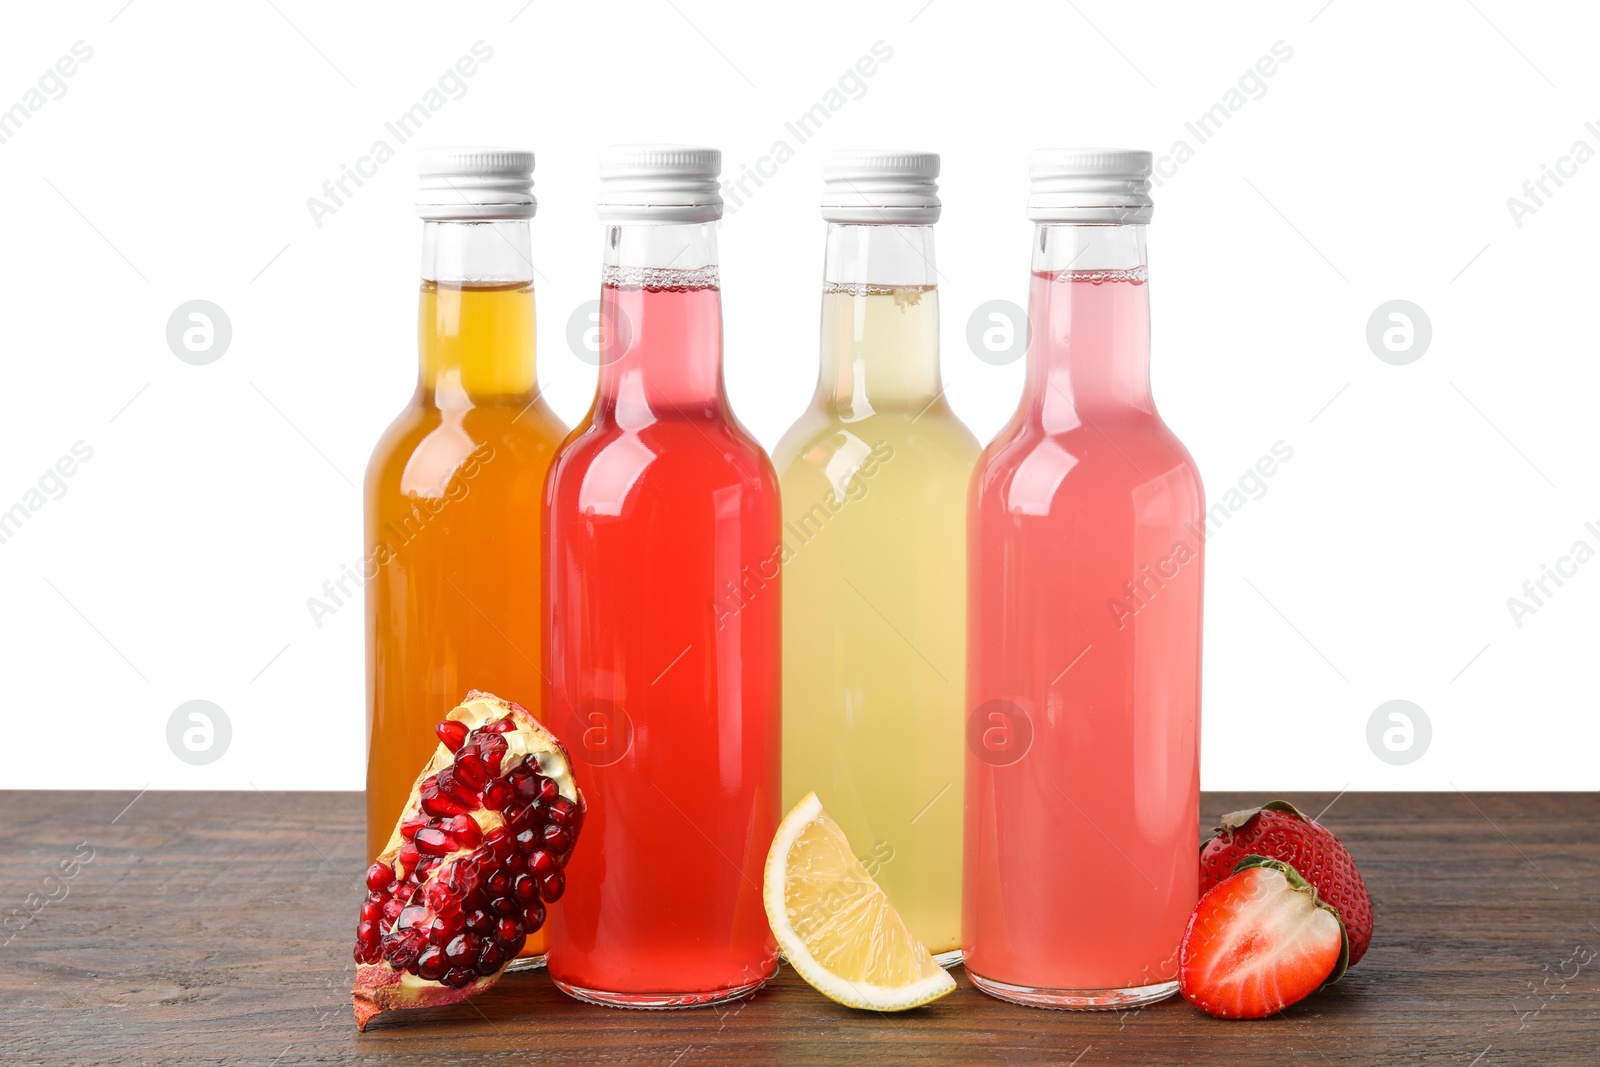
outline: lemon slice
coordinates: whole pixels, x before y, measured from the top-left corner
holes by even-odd
[[[898,1011],[925,1005],[952,992],[957,984],[935,961],[922,943],[909,932],[883,892],[853,854],[841,829],[826,815],[815,793],[810,793],[781,821],[765,866],[763,898],[770,926],[788,961],[807,982],[830,999],[851,1008]]]

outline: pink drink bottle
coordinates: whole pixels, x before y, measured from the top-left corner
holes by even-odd
[[[580,999],[621,1008],[684,1008],[717,1003],[751,993],[776,973],[777,950],[760,897],[765,858],[778,824],[781,780],[781,512],[777,479],[767,455],[734,417],[724,388],[716,223],[723,211],[717,183],[721,154],[713,149],[664,145],[611,147],[601,155],[601,217],[605,225],[599,381],[594,405],[559,451],[546,483],[544,697],[547,718],[566,742],[589,805],[582,836],[566,874],[566,892],[551,917],[549,972],[557,987]]]
[[[1155,411],[1149,383],[1149,316],[1145,232],[1151,213],[1149,152],[1048,149],[1031,157],[1033,240],[1026,383],[1018,411],[977,462],[969,498],[968,740],[963,935],[967,974],[981,990],[1003,999],[1048,1008],[1115,1008],[1158,1000],[1175,992],[1179,941],[1197,896],[1199,722],[1203,492],[1195,464]]]

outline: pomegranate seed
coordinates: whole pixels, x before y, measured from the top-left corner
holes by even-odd
[[[464,900],[473,895],[479,887],[481,880],[472,863],[464,862],[457,860],[445,874],[443,880],[446,887],[460,899]]]
[[[490,910],[502,916],[512,916],[520,914],[523,909],[512,897],[497,897],[490,902]]]
[[[479,799],[477,787],[470,785],[461,776],[457,767],[449,767],[438,773],[436,787],[441,794],[448,797],[459,805],[464,810],[469,810],[477,805]]]
[[[460,898],[449,891],[447,887],[438,881],[429,882],[424,892],[424,897],[428,906],[440,917],[451,916],[459,914],[461,906]]]
[[[571,837],[568,831],[561,826],[552,823],[545,826],[542,833],[542,837],[546,847],[553,852],[562,853],[567,851],[571,844]]]
[[[556,862],[551,853],[542,849],[536,849],[527,855],[527,865],[529,872],[540,878],[556,870]]]
[[[494,926],[493,921],[489,913],[480,908],[475,908],[465,914],[464,923],[465,929],[476,934],[482,934],[490,930]]]
[[[535,824],[539,810],[536,806],[520,805],[509,809],[505,814],[510,832],[514,835],[518,835],[532,828]]]
[[[421,806],[424,812],[434,817],[446,817],[462,814],[470,809],[466,806],[461,804],[451,797],[439,791],[437,785],[421,789],[419,794]]]
[[[513,834],[506,826],[496,826],[485,832],[483,843],[500,856],[508,855],[513,849]]]
[[[379,933],[375,924],[369,920],[364,920],[358,924],[357,935],[358,942],[364,945],[376,945],[379,941]]]
[[[526,802],[535,800],[538,795],[538,780],[533,772],[524,763],[511,771],[506,775],[506,780],[520,799]]]
[[[503,736],[493,735],[484,739],[482,747],[491,778],[501,774],[503,761],[508,749],[508,744]]]
[[[395,930],[418,930],[425,929],[429,920],[427,907],[419,905],[409,905],[401,911],[396,921]]]
[[[426,827],[418,831],[415,844],[419,851],[441,856],[455,850],[455,843],[451,837],[443,831],[435,827]]]
[[[375,892],[382,890],[393,880],[394,873],[391,867],[381,862],[375,862],[369,867],[366,877],[366,884],[368,889]]]
[[[392,925],[405,905],[404,901],[392,898],[385,902],[382,911],[382,922],[386,925]]]
[[[559,786],[553,779],[541,777],[539,779],[539,799],[543,802],[550,804],[560,798]]]
[[[524,871],[526,861],[520,852],[511,851],[502,862],[502,868],[510,875],[514,877]]]
[[[363,903],[360,914],[362,922],[374,923],[382,916],[382,903],[375,894]]]
[[[430,945],[418,955],[416,962],[416,972],[419,977],[429,981],[437,981],[443,978],[449,967],[443,949],[436,945]]]
[[[495,870],[484,883],[485,891],[492,897],[504,896],[510,888],[510,877],[502,870]]]
[[[446,830],[456,842],[459,848],[475,848],[483,841],[483,833],[476,821],[469,815],[462,814],[453,817],[449,820]]]
[[[468,786],[475,792],[483,788],[491,776],[486,762],[481,752],[469,747],[465,747],[457,756],[454,766],[455,776],[460,782]]]
[[[536,900],[528,905],[524,913],[524,929],[531,933],[541,928],[546,916],[546,911],[544,905]]]
[[[489,782],[483,791],[483,802],[485,807],[491,810],[503,812],[507,806],[515,801],[516,795],[514,788],[505,779],[501,778]]]
[[[539,886],[537,881],[526,873],[517,875],[511,885],[512,895],[524,906],[538,898],[539,894]]]
[[[419,859],[416,869],[411,876],[414,880],[420,881],[426,878],[442,861],[442,857],[425,855]]]
[[[526,943],[526,936],[522,934],[518,934],[514,939],[504,944],[504,947],[508,958],[515,958],[520,954]]]
[[[480,945],[479,939],[472,934],[462,933],[453,938],[444,948],[444,954],[447,961],[453,966],[459,966],[475,962]]]
[[[552,822],[565,824],[571,821],[576,811],[576,807],[572,801],[558,795],[549,801],[547,818]],[[554,782],[548,783],[554,788]]]
[[[390,940],[384,947],[383,957],[397,970],[411,970],[420,953],[425,946],[425,940],[418,935],[409,934]]]
[[[443,918],[435,918],[429,925],[427,931],[427,938],[431,945],[441,946],[446,944],[460,931],[454,930]]]
[[[564,891],[564,875],[558,870],[545,875],[541,883],[541,895],[546,902],[553,903],[560,899]]]
[[[450,752],[455,753],[462,747],[470,731],[465,723],[453,720],[446,720],[439,723],[436,728],[436,733],[440,741]]]
[[[523,934],[523,929],[517,917],[508,916],[499,919],[495,925],[495,939],[504,945]]]
[[[420,854],[419,850],[414,841],[408,841],[401,849],[398,855],[398,869],[409,871],[415,868]]]
[[[442,979],[443,983],[453,988],[462,988],[471,983],[474,978],[473,972],[465,968],[454,968],[447,972]]]
[[[484,945],[480,952],[476,966],[476,971],[478,975],[486,977],[498,971],[507,958],[504,948],[496,942],[491,941]]]
[[[516,727],[515,721],[511,716],[507,716],[481,727],[482,731],[498,734],[503,734],[515,731]]]
[[[410,841],[415,835],[416,831],[426,824],[427,820],[425,816],[419,813],[404,820],[401,825],[401,833],[403,840]]]

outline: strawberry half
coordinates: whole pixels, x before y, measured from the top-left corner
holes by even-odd
[[[1242,861],[1237,872],[1204,894],[1190,919],[1180,946],[1179,987],[1184,996],[1199,1008],[1219,1018],[1262,1018],[1341,978],[1348,964],[1348,940],[1338,914],[1292,866],[1274,859],[1254,855]]]
[[[1337,910],[1350,940],[1349,965],[1353,966],[1365,955],[1373,933],[1372,901],[1351,855],[1335,835],[1287,802],[1274,800],[1262,806],[1225,815],[1215,835],[1202,846],[1200,857],[1200,890],[1202,894],[1232,875],[1245,857],[1254,855],[1277,859],[1289,865],[1314,886],[1322,900]]]

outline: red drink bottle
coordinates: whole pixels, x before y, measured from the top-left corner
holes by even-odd
[[[980,989],[1009,1001],[1054,1008],[1111,1008],[1153,1001],[1175,992],[1179,942],[1198,893],[1198,776],[1203,494],[1195,464],[1155,410],[1149,383],[1149,316],[1145,232],[1150,213],[1150,153],[1086,149],[1035,153],[1030,215],[1035,221],[1026,386],[1017,412],[979,460],[971,486],[969,513],[968,739],[963,934],[967,974]]]
[[[764,860],[780,816],[780,510],[776,477],[766,454],[733,417],[723,388],[715,222],[721,215],[718,151],[645,145],[603,154],[601,218],[606,225],[599,384],[593,407],[557,455],[546,487],[544,672],[547,719],[568,746],[590,807],[559,907],[552,909],[549,969],[558,986],[577,998],[614,1006],[664,1008],[716,1003],[755,990],[775,972],[777,954],[760,899]]]

